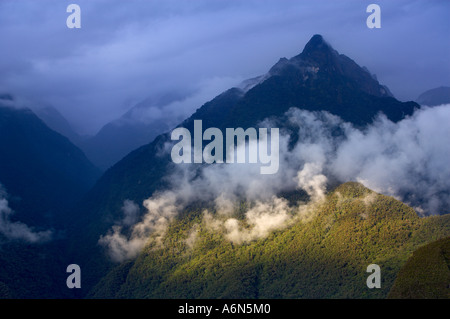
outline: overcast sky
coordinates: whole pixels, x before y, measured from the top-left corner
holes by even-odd
[[[0,0],[0,92],[12,93],[31,103],[52,105],[60,111],[81,134],[93,134],[103,125],[123,114],[135,104],[149,97],[165,93],[190,96],[185,103],[179,103],[180,114],[190,114],[204,102],[244,79],[264,74],[281,57],[289,58],[300,53],[311,36],[319,32],[338,51],[348,56],[377,75],[380,82],[388,86],[399,100],[414,100],[423,91],[443,85],[450,86],[450,26],[449,22],[450,0],[402,1],[355,1],[203,0],[159,0],[155,1],[93,0]],[[368,29],[366,25],[366,6],[375,2],[381,6],[381,29]],[[70,29],[66,27],[67,7],[71,2],[81,6],[81,29]]]

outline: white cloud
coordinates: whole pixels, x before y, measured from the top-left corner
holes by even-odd
[[[37,232],[25,224],[21,222],[17,221],[14,222],[10,220],[11,217],[14,213],[12,209],[9,206],[8,200],[6,198],[6,193],[0,183],[0,234],[8,240],[13,241],[23,241],[31,243],[40,243],[45,242],[51,239],[52,232],[48,230],[49,231],[41,231]]]

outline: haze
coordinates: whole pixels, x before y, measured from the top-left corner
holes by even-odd
[[[26,104],[50,105],[58,109],[80,134],[94,134],[105,124],[119,117],[139,102],[151,97],[167,94],[182,97],[175,110],[180,116],[188,116],[205,102],[226,89],[239,84],[242,80],[264,74],[281,57],[289,58],[298,54],[312,35],[319,33],[339,52],[348,56],[377,75],[379,81],[389,87],[399,100],[415,100],[423,91],[450,83],[449,1],[296,1],[164,0],[153,1],[87,0],[63,1],[59,0],[23,1],[1,0],[0,5],[0,35],[2,42],[0,53],[0,93],[11,93]],[[366,25],[366,6],[375,2],[381,6],[381,29],[368,29]],[[82,29],[67,29],[67,7],[71,2],[81,6]]]

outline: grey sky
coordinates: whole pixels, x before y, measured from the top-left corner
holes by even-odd
[[[0,7],[0,92],[9,92],[33,103],[52,104],[82,133],[95,133],[101,126],[118,117],[135,104],[153,95],[168,93],[191,95],[185,102],[173,105],[183,115],[189,115],[204,102],[244,79],[263,74],[281,57],[289,58],[299,53],[313,34],[320,33],[339,52],[345,54],[377,75],[380,82],[388,86],[396,97],[402,100],[414,99],[425,90],[443,85],[450,85],[450,25],[448,17],[450,1],[402,1],[355,1],[203,0],[160,0],[156,1],[90,0],[0,0]],[[66,28],[66,6],[71,3],[79,4],[82,11],[82,28],[75,30]],[[368,29],[365,22],[368,15],[366,8],[371,2],[381,5],[382,29]]]

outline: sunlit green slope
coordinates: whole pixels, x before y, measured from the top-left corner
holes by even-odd
[[[427,243],[450,235],[450,215],[423,218],[419,218],[412,208],[393,198],[375,193],[360,184],[351,182],[342,185],[330,192],[324,201],[312,208],[309,217],[296,219],[286,228],[273,232],[266,238],[242,244],[234,244],[225,237],[223,232],[213,229],[205,220],[201,209],[194,209],[171,224],[163,240],[163,245],[149,244],[137,259],[121,264],[110,272],[91,292],[89,297],[98,298],[385,298],[391,289],[398,272],[415,249]],[[365,282],[369,275],[366,271],[368,264],[378,264],[381,268],[381,289],[369,289]],[[196,241],[192,240],[193,229],[197,230]]]

